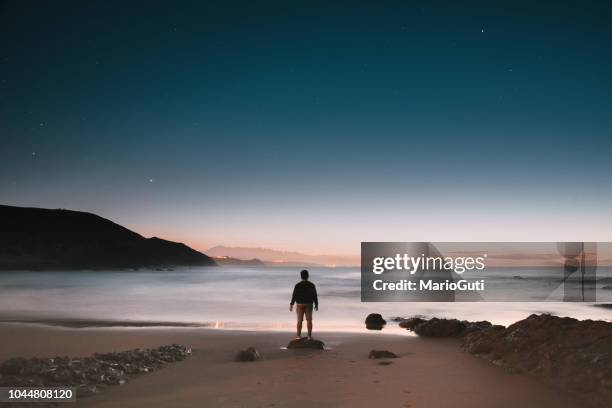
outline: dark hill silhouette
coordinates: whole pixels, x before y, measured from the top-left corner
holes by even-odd
[[[183,244],[154,237],[148,239],[126,228],[94,214],[83,212],[59,209],[28,208],[0,205],[0,270],[15,269],[68,269],[131,268],[167,265],[216,265],[211,258]]]

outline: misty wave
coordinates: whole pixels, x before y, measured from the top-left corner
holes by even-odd
[[[251,329],[292,330],[295,320],[294,313],[288,311],[292,288],[299,279],[299,268],[263,267],[254,268],[226,267],[204,268],[177,268],[173,271],[141,270],[137,271],[27,272],[3,272],[0,276],[0,314],[4,320],[27,318],[37,320],[53,319],[64,321],[71,319],[80,321],[139,322],[175,322],[186,325],[196,322],[207,322],[208,327]],[[562,316],[608,320],[611,316],[610,310],[579,303],[465,303],[361,303],[360,268],[318,268],[309,268],[312,281],[317,285],[320,299],[320,310],[314,314],[317,330],[365,330],[363,321],[369,313],[380,313],[385,317],[421,315],[476,320],[489,320],[498,324],[510,324],[533,313],[544,311]],[[538,278],[533,271],[508,270],[491,278],[513,283],[513,275],[524,275],[535,282]],[[510,284],[500,286],[506,290],[514,290],[517,286]],[[390,323],[385,330],[390,330],[398,326]],[[526,283],[515,280],[517,285]]]

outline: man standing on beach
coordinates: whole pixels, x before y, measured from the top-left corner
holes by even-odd
[[[289,310],[292,311],[294,304],[296,304],[297,324],[297,339],[301,339],[302,323],[305,315],[307,321],[308,337],[310,340],[312,337],[312,324],[313,304],[314,302],[314,310],[318,311],[318,299],[315,285],[308,280],[309,274],[307,270],[300,271],[301,281],[296,284],[294,288]]]

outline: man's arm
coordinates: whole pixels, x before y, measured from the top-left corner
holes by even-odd
[[[294,286],[294,291],[293,289],[292,297],[290,302],[290,306],[289,310],[292,311],[293,306],[295,303],[295,299],[297,286],[298,285]]]
[[[313,283],[313,297],[315,308],[315,310],[318,310],[318,299],[316,287]]]

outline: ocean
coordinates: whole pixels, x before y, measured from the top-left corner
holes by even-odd
[[[0,320],[80,319],[85,320],[177,322],[202,324],[217,328],[256,330],[293,330],[296,316],[288,310],[293,285],[299,280],[299,268],[273,267],[194,267],[169,270],[109,271],[0,272]],[[584,319],[612,320],[612,310],[593,306],[592,303],[548,302],[379,303],[361,303],[360,298],[360,272],[358,268],[321,268],[309,268],[312,280],[318,287],[320,307],[314,316],[315,330],[336,331],[365,331],[364,320],[369,313],[380,313],[386,318],[420,315],[475,320],[488,320],[497,324],[508,325],[533,313],[547,313]],[[507,279],[509,288],[513,282],[512,277],[522,271],[505,270],[495,275],[497,279]],[[402,331],[391,321],[384,330],[391,332]]]

